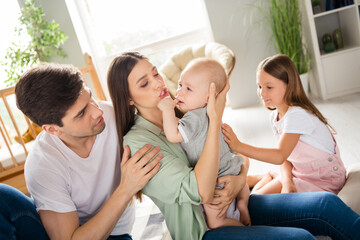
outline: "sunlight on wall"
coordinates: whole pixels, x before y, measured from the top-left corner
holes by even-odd
[[[22,41],[20,42],[24,42],[28,41],[28,36],[16,36],[14,32],[14,28],[19,26],[18,20],[20,13],[20,9],[19,5],[17,1],[11,0],[13,1],[0,1],[0,30],[1,34],[0,41],[0,61],[4,61],[6,53],[6,49],[9,47],[11,42],[16,40],[20,37]],[[3,82],[7,79],[4,66],[0,65],[0,88],[3,88],[7,85]]]

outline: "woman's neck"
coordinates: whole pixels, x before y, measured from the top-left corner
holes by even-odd
[[[159,109],[154,111],[154,109],[150,109],[152,110],[143,110],[142,112],[138,112],[138,116],[139,115],[152,123],[158,127],[163,130],[163,122],[162,113]]]

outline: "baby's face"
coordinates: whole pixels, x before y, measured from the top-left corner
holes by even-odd
[[[199,108],[205,107],[207,103],[208,99],[208,94],[210,82],[209,77],[205,72],[198,69],[193,69],[191,68],[184,71],[181,76],[178,84],[178,88],[176,94],[176,99],[178,100],[178,104],[179,108],[183,111],[187,111],[192,110]]]

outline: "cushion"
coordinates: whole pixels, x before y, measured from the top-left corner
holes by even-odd
[[[175,96],[178,81],[182,72],[190,61],[196,58],[202,57],[206,57],[217,60],[225,69],[226,72],[229,76],[231,72],[235,63],[235,58],[232,50],[225,46],[219,43],[213,42],[208,43],[185,47],[176,53],[170,58],[159,68],[159,72],[162,76],[169,91],[172,96]]]
[[[360,214],[360,163],[358,163],[352,165],[348,167],[347,172],[347,179],[344,186],[340,192],[339,191],[338,195],[342,201],[346,203],[350,208],[359,214]]]

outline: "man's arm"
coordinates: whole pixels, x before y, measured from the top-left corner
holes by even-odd
[[[110,234],[121,216],[127,207],[134,194],[141,190],[152,177],[156,174],[160,167],[159,161],[163,156],[162,154],[158,154],[152,162],[148,163],[159,151],[161,149],[158,147],[153,148],[150,152],[145,155],[144,154],[151,149],[151,145],[149,144],[142,148],[129,159],[130,150],[127,146],[124,148],[124,152],[121,164],[121,180],[120,184],[102,208],[96,215],[83,225],[79,226],[78,216],[77,212],[60,213],[46,210],[40,210],[39,214],[43,224],[48,234],[51,239],[106,239]]]

